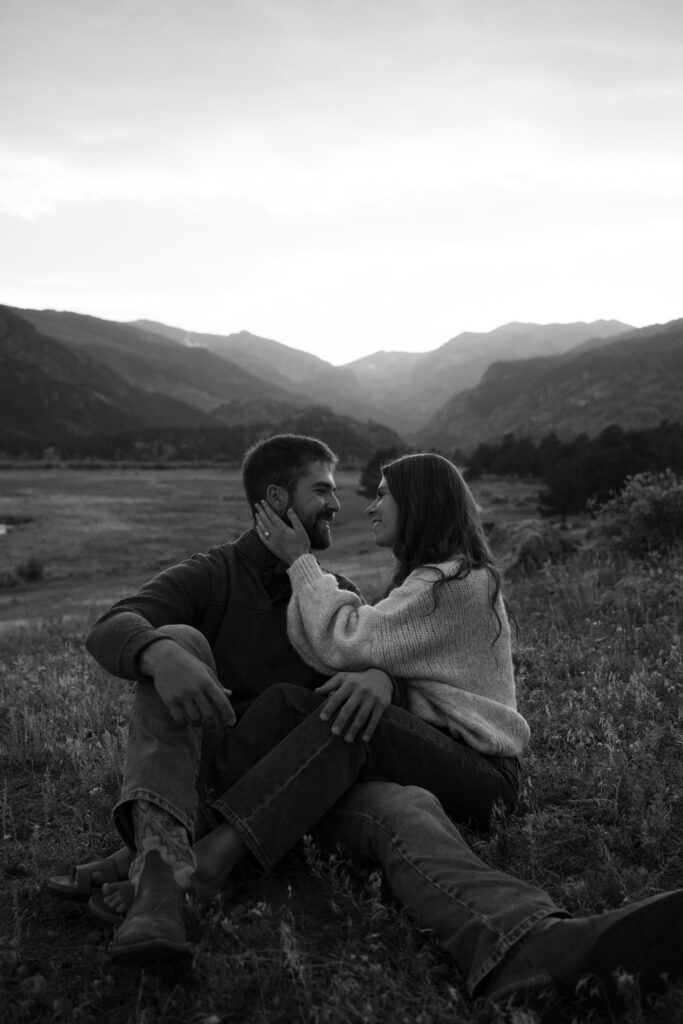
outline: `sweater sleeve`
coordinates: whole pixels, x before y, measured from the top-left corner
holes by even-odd
[[[164,636],[158,632],[161,626],[182,623],[199,628],[205,616],[214,591],[216,552],[195,555],[183,562],[161,572],[141,588],[138,594],[120,600],[96,622],[86,641],[87,650],[107,672],[120,678],[134,680],[142,679],[137,668],[137,658],[145,648]]]
[[[288,630],[291,642],[306,661],[319,671],[340,670],[358,671],[371,667],[380,668],[389,673],[400,674],[403,626],[416,615],[428,589],[418,578],[408,580],[398,589],[374,606],[364,604],[356,594],[340,589],[335,579],[321,570],[313,555],[302,555],[288,569],[293,591],[288,611]],[[428,633],[422,637],[411,629],[409,641],[413,655],[422,640],[428,642]]]

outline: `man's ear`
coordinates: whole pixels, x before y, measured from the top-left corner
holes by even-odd
[[[273,484],[267,486],[265,493],[265,499],[272,509],[279,514],[283,514],[288,506],[288,495],[286,489],[279,485]]]

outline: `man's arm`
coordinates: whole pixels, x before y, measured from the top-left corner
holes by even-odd
[[[234,725],[235,717],[226,690],[209,667],[162,632],[161,627],[174,624],[184,624],[200,629],[213,603],[224,608],[229,596],[229,573],[219,549],[214,549],[206,555],[197,555],[161,573],[143,587],[137,595],[118,602],[96,623],[86,641],[86,648],[106,670],[115,676],[154,685],[160,698],[177,724],[209,724],[218,718],[227,726]]]
[[[158,694],[177,725],[213,725],[218,718],[226,728],[235,725],[236,717],[229,698],[232,692],[221,685],[211,668],[170,638],[163,637],[144,648],[137,660],[139,673],[151,680]]]
[[[229,581],[227,568],[218,548],[205,554],[195,555],[183,562],[161,572],[141,588],[137,594],[118,601],[96,622],[86,641],[88,651],[108,673],[120,678],[138,680],[141,675],[137,660],[144,649],[164,636],[157,631],[163,626],[182,623],[200,629],[212,602],[226,604],[229,597]]]

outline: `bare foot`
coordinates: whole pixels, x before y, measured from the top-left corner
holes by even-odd
[[[105,883],[102,887],[102,900],[107,907],[114,912],[119,914],[123,917],[128,913],[132,906],[134,899],[134,888],[132,882],[109,883]]]
[[[223,823],[196,843],[193,849],[197,859],[197,868],[192,881],[191,892],[199,902],[208,903],[217,895],[232,887],[228,880],[234,868],[249,851],[234,827],[228,823]],[[131,912],[135,897],[134,888],[131,882],[105,883],[102,887],[102,898],[105,905],[112,911],[124,917]]]

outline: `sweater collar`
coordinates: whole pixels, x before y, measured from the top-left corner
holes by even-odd
[[[258,536],[256,529],[252,527],[240,535],[234,543],[241,555],[259,567],[261,571],[276,573],[286,573],[287,567],[284,562],[268,550]]]

